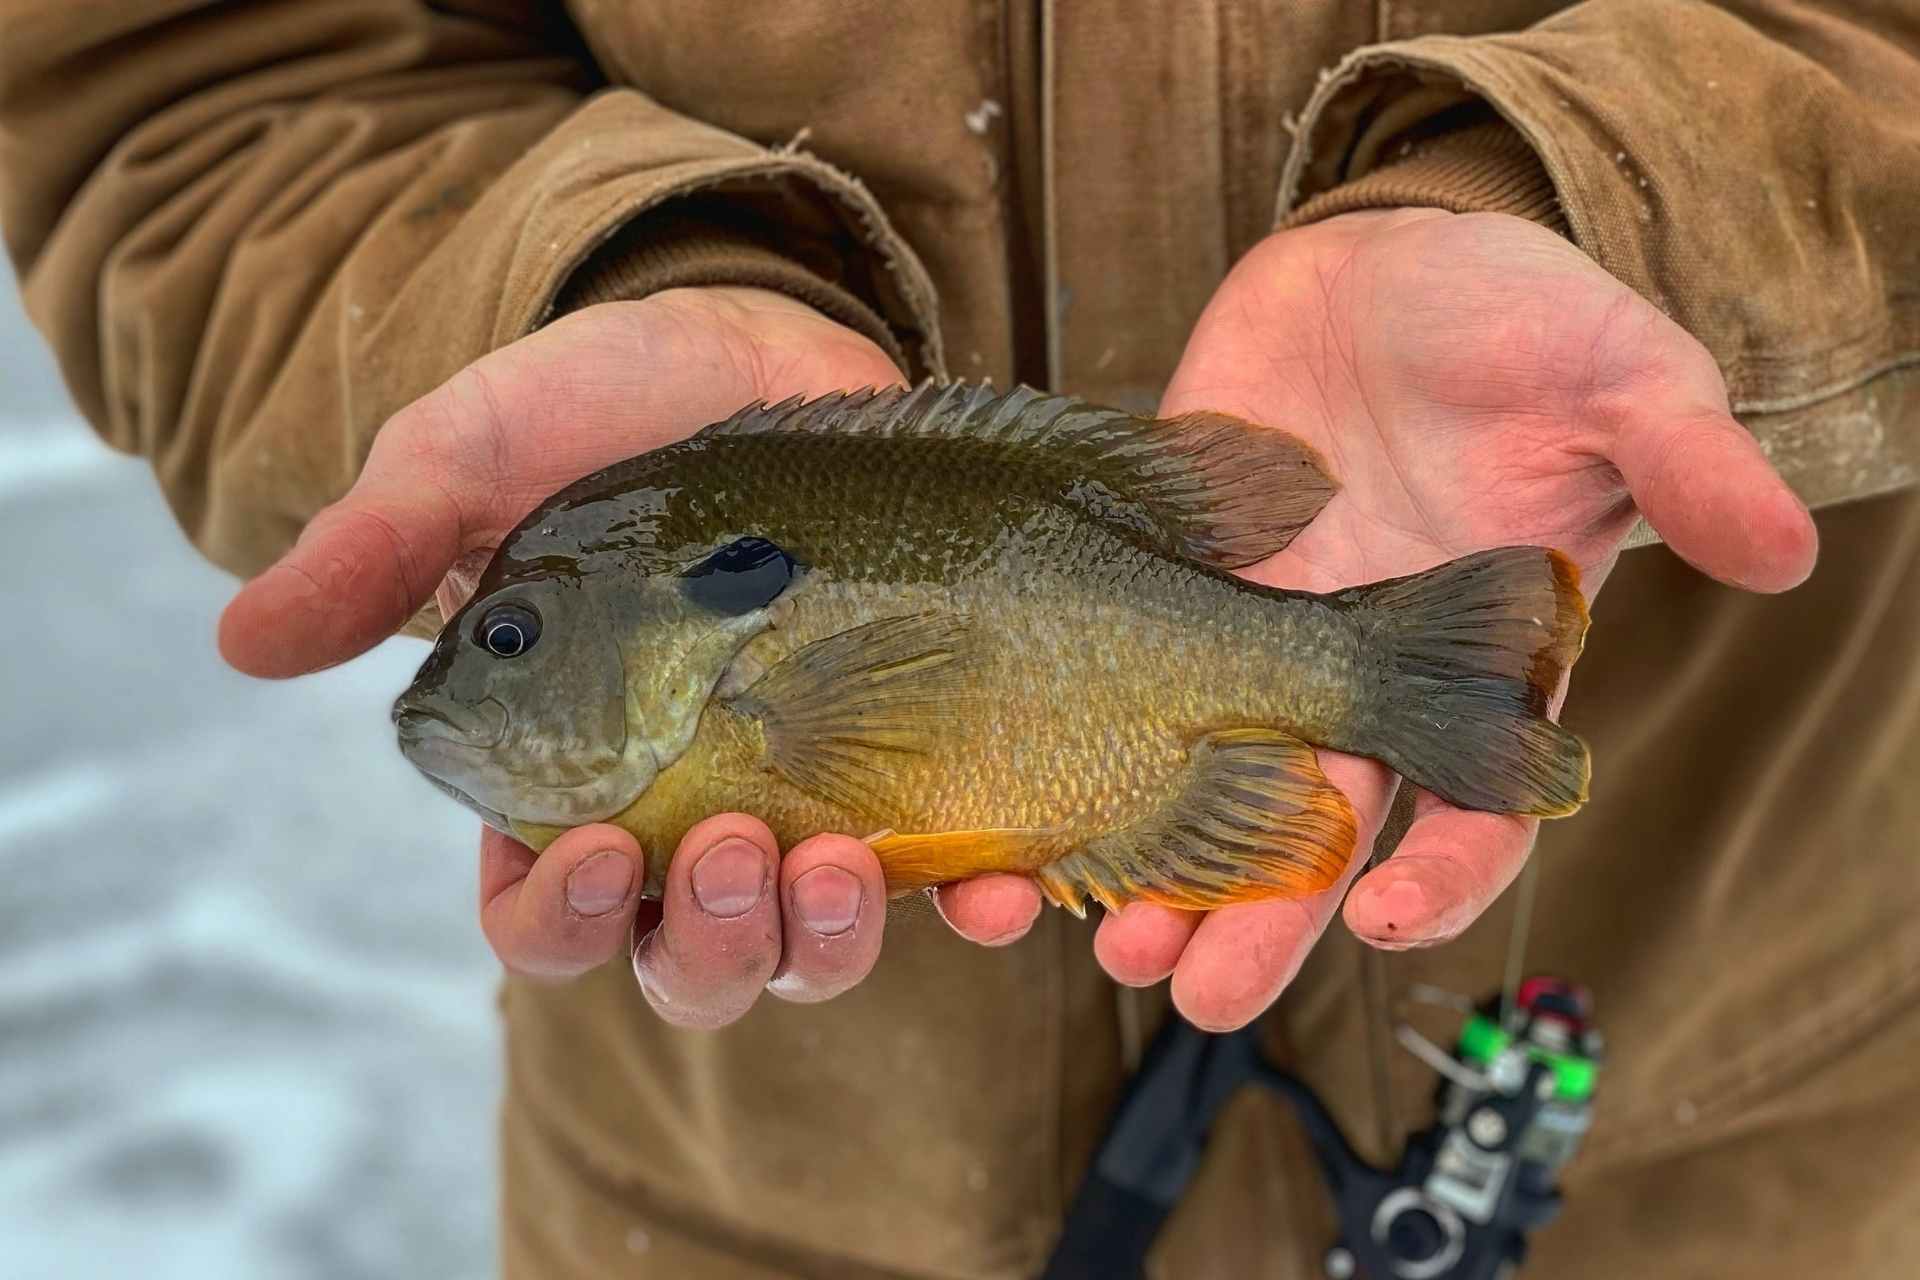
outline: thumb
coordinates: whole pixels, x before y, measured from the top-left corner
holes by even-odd
[[[1613,455],[1637,507],[1674,552],[1709,576],[1735,587],[1758,592],[1781,592],[1799,584],[1811,573],[1817,553],[1817,532],[1808,510],[1774,470],[1751,435],[1729,414],[1711,409],[1677,417],[1641,416],[1626,424]]]
[[[222,657],[241,672],[267,678],[290,678],[342,662],[368,650],[398,630],[430,597],[460,552],[461,520],[457,507],[442,489],[425,484],[401,490],[368,476],[339,502],[317,514],[291,550],[242,589],[221,616],[218,639]]]

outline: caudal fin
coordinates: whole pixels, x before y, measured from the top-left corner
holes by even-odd
[[[1401,775],[1463,808],[1550,817],[1569,815],[1586,800],[1590,766],[1586,744],[1546,716],[1550,700],[1581,650],[1588,619],[1575,564],[1557,551],[1540,547],[1508,547],[1470,555],[1419,574],[1368,585],[1341,597],[1364,614],[1370,640],[1379,646],[1386,673],[1376,692],[1363,751],[1388,763]]]

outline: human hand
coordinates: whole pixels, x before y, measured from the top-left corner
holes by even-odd
[[[868,974],[878,957],[886,914],[886,888],[878,860],[865,843],[843,835],[818,835],[782,854],[765,824],[743,814],[712,816],[689,831],[668,864],[660,900],[642,900],[646,856],[630,833],[606,823],[566,831],[540,854],[494,829],[483,829],[481,855],[481,923],[490,945],[507,969],[532,977],[564,980],[596,967],[630,949],[634,975],[658,1016],[679,1026],[720,1027],[746,1014],[763,991],[797,1002],[823,1001],[854,986]]]
[[[1211,408],[1298,433],[1321,450],[1342,490],[1287,550],[1245,571],[1258,582],[1327,591],[1411,572],[1475,550],[1510,544],[1550,544],[1578,561],[1589,598],[1599,589],[1639,514],[1687,561],[1724,583],[1760,592],[1789,589],[1810,573],[1817,539],[1810,517],[1731,415],[1716,363],[1697,341],[1560,237],[1516,218],[1411,209],[1351,214],[1269,237],[1237,264],[1203,313],[1161,405],[1164,417]],[[1339,885],[1309,899],[1267,901],[1197,914],[1137,903],[1101,922],[1095,945],[1100,962],[1117,981],[1143,986],[1171,975],[1174,1004],[1195,1024],[1218,1031],[1245,1024],[1277,998],[1325,927],[1383,822],[1397,780],[1379,763],[1321,751],[1325,773],[1355,804],[1361,851]],[[1344,903],[1346,925],[1367,943],[1395,948],[1440,942],[1461,932],[1520,871],[1538,824],[1526,818],[1460,810],[1423,791],[1416,797],[1414,823],[1392,857],[1358,882]],[[945,889],[944,913],[969,936],[1000,922],[974,920],[974,898],[990,896],[1001,920],[1019,903],[1037,912],[1038,892],[998,878]]]
[[[250,674],[286,678],[345,661],[390,636],[436,594],[444,617],[462,604],[505,533],[552,491],[607,464],[670,442],[749,403],[901,381],[879,347],[794,300],[757,289],[668,290],[642,301],[591,306],[481,359],[384,425],[351,492],[314,517],[291,552],[241,590],[222,618],[219,646],[229,663]],[[717,1026],[742,1015],[763,989],[792,1000],[824,1000],[863,979],[877,957],[886,912],[878,859],[858,840],[828,834],[801,842],[782,859],[765,825],[738,814],[713,817],[690,831],[667,869],[661,902],[641,902],[645,856],[629,833],[602,823],[567,832],[540,855],[491,829],[482,836],[481,923],[500,960],[513,971],[544,977],[572,976],[621,954],[633,936],[635,974],[660,1015],[683,1025]]]
[[[244,587],[220,620],[219,643],[225,660],[245,673],[277,679],[300,675],[348,660],[397,632],[429,598],[437,598],[443,618],[463,603],[503,537],[539,502],[594,469],[676,441],[752,402],[901,382],[901,374],[874,343],[793,299],[752,288],[692,288],[585,308],[480,359],[393,417],[376,435],[360,477],[344,498],[314,515],[291,551]]]

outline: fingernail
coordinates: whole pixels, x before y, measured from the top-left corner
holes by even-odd
[[[1427,946],[1449,941],[1459,933],[1471,919],[1471,912],[1462,909],[1463,892],[1442,878],[1439,884],[1430,875],[1415,873],[1411,868],[1402,877],[1373,892],[1370,907],[1382,922],[1372,938],[1392,948]]]
[[[596,853],[579,863],[568,876],[566,883],[566,896],[570,909],[582,916],[592,917],[604,915],[620,906],[625,900],[632,886],[634,875],[633,861],[623,853],[609,850]]]
[[[736,918],[751,910],[760,900],[764,892],[766,877],[766,859],[761,850],[744,839],[730,838],[709,849],[697,862],[691,873],[691,886],[698,904],[707,914],[724,919]]]
[[[1427,897],[1419,885],[1408,879],[1398,879],[1383,888],[1372,889],[1368,908],[1380,921],[1376,937],[1385,943],[1411,944],[1422,940],[1431,921]]]
[[[830,937],[843,934],[854,925],[864,898],[864,889],[858,877],[838,866],[823,865],[805,873],[794,881],[790,890],[794,911],[803,925],[816,934]]]

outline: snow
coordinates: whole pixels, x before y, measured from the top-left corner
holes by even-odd
[[[0,1275],[12,1280],[78,1280],[134,1274],[154,1280],[339,1280],[406,1275],[478,1277],[493,1273],[493,1115],[500,1077],[494,967],[473,920],[474,822],[407,770],[394,748],[385,710],[424,652],[402,640],[323,675],[281,685],[250,681],[222,667],[212,645],[214,620],[234,584],[186,546],[142,462],[113,455],[74,417],[44,351],[9,294],[0,300],[0,864]]]

